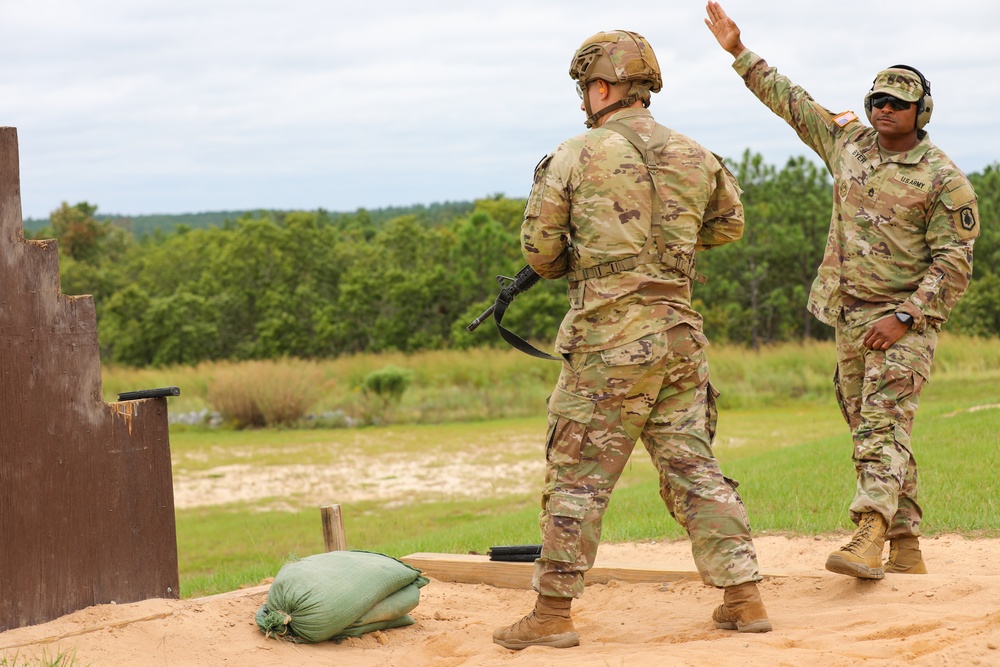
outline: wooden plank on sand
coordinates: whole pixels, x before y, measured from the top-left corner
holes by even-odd
[[[405,563],[422,571],[426,576],[441,581],[455,583],[486,584],[503,588],[530,589],[534,563],[491,561],[488,556],[433,553],[414,553],[400,559]],[[613,580],[631,583],[658,583],[680,581],[701,581],[700,575],[695,569],[636,563],[607,562],[596,565],[586,573],[586,584],[605,584]],[[761,571],[763,578],[794,576],[821,576],[810,572],[790,572],[782,570]]]

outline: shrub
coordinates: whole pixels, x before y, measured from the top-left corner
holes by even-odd
[[[362,391],[366,398],[365,415],[366,420],[372,423],[386,423],[390,420],[392,408],[401,401],[402,396],[413,381],[413,371],[392,366],[386,366],[365,376],[361,383]]]
[[[296,360],[284,359],[273,361],[252,361],[221,367],[208,387],[208,400],[224,419],[238,428],[274,426],[292,426],[305,416],[316,402],[320,394],[321,372],[315,365]]]

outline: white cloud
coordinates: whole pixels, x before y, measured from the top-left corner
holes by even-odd
[[[476,3],[457,0],[363,3],[166,0],[0,0],[0,124],[18,126],[25,217],[42,217],[64,200],[97,202],[103,211],[135,214],[264,207],[348,209],[475,198],[496,192],[524,196],[535,161],[564,139],[585,129],[567,69],[572,52],[584,38],[602,29],[631,28],[650,38],[664,70],[665,86],[652,108],[658,119],[724,155],[738,157],[747,146],[775,164],[808,152],[791,130],[749,95],[703,23],[704,3],[639,1],[614,4],[594,0]],[[854,0],[818,4],[789,0],[732,0],[723,4],[742,28],[746,43],[832,108],[858,109],[876,70],[902,60],[921,68],[934,84],[935,113],[931,135],[964,169],[975,170],[1000,159],[1000,144],[993,121],[1000,97],[995,68],[1000,58],[1000,8],[993,0],[911,1],[904,8]]]

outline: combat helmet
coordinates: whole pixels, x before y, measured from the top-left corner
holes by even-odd
[[[569,72],[570,77],[583,89],[592,81],[599,79],[613,84],[631,82],[626,98],[596,112],[591,109],[588,97],[583,95],[587,115],[586,126],[592,128],[599,118],[619,108],[631,105],[641,99],[644,107],[648,107],[651,93],[659,92],[662,87],[661,72],[653,50],[646,39],[637,33],[621,30],[606,32],[600,32],[584,41],[573,57]]]

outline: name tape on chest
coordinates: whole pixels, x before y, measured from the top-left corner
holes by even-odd
[[[893,180],[909,189],[923,192],[927,192],[929,186],[929,182],[925,180],[922,180],[898,173]]]

